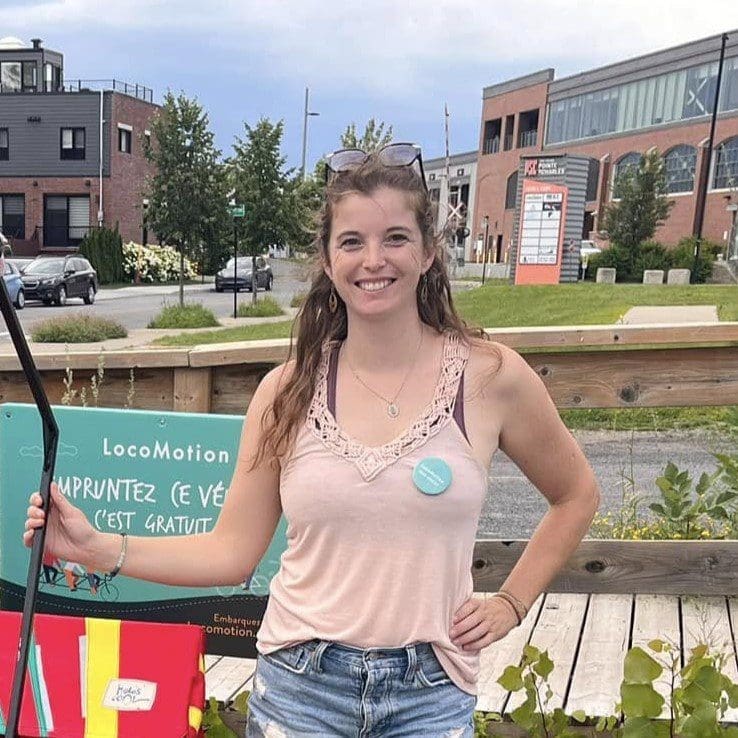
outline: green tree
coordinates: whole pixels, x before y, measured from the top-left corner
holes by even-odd
[[[284,170],[286,158],[281,155],[281,144],[283,132],[283,122],[272,123],[267,119],[261,119],[253,128],[245,123],[245,140],[237,137],[233,146],[235,155],[228,162],[230,179],[235,191],[236,203],[245,205],[245,217],[239,225],[239,242],[244,252],[252,258],[252,274],[256,275],[256,257],[266,252],[270,246],[284,247],[296,231],[295,220],[300,211],[297,193],[299,189],[292,172]],[[256,302],[257,294],[253,277],[252,301]]]
[[[667,196],[664,160],[654,148],[642,157],[638,166],[629,167],[616,178],[613,190],[613,201],[606,209],[602,224],[612,245],[624,249],[635,260],[640,245],[652,238],[656,230],[667,218],[673,203]]]
[[[219,164],[220,151],[214,147],[214,135],[209,129],[209,118],[197,101],[182,94],[176,97],[168,91],[162,108],[151,124],[152,140],[142,139],[145,156],[156,168],[156,173],[147,184],[149,203],[146,221],[163,242],[177,247],[180,253],[179,298],[180,305],[184,305],[184,260],[186,255],[194,259],[200,259],[202,247],[227,217],[227,185],[224,167]]]
[[[367,123],[363,134],[360,138],[357,135],[355,122],[348,125],[345,131],[341,136],[341,148],[357,148],[369,153],[377,150],[390,143],[393,138],[393,133],[391,124],[385,129],[385,123],[381,121],[378,125],[373,117]]]

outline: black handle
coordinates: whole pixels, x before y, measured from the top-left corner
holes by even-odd
[[[58,427],[23,331],[9,296],[4,280],[0,273],[0,308],[22,367],[42,420],[44,454],[43,466],[39,488],[42,499],[42,506],[48,516],[51,505],[50,487],[53,478],[59,434]],[[46,526],[35,531],[28,572],[18,652],[12,687],[9,717],[5,734],[6,738],[18,738],[18,728],[31,633],[44,546]]]

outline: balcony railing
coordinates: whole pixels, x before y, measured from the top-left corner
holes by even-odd
[[[520,132],[520,148],[532,147],[536,146],[537,140],[537,129],[526,131]]]
[[[79,80],[65,80],[63,84],[59,89],[49,90],[49,92],[66,92],[70,93],[96,91],[113,91],[128,95],[153,104],[153,90],[143,85],[124,82],[115,79],[101,80]],[[40,84],[38,88],[28,88],[20,89],[15,86],[0,85],[0,93],[7,94],[42,94],[46,92]]]
[[[483,146],[483,154],[491,154],[499,152],[500,148],[500,140],[499,136],[493,138],[485,140]]]

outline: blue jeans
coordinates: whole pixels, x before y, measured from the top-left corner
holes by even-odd
[[[472,738],[474,734],[473,718],[476,696],[463,691],[452,682],[438,661],[429,644],[421,643],[399,648],[361,649],[321,640],[312,640],[265,655],[259,654],[250,698],[246,738],[391,738]]]

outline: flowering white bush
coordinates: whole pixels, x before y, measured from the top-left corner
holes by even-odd
[[[123,245],[123,268],[126,277],[133,280],[137,272],[141,282],[174,282],[179,280],[180,257],[179,252],[174,248],[169,246],[151,245],[145,246],[132,242]],[[193,279],[198,275],[195,267],[185,256],[184,265],[184,279]]]

